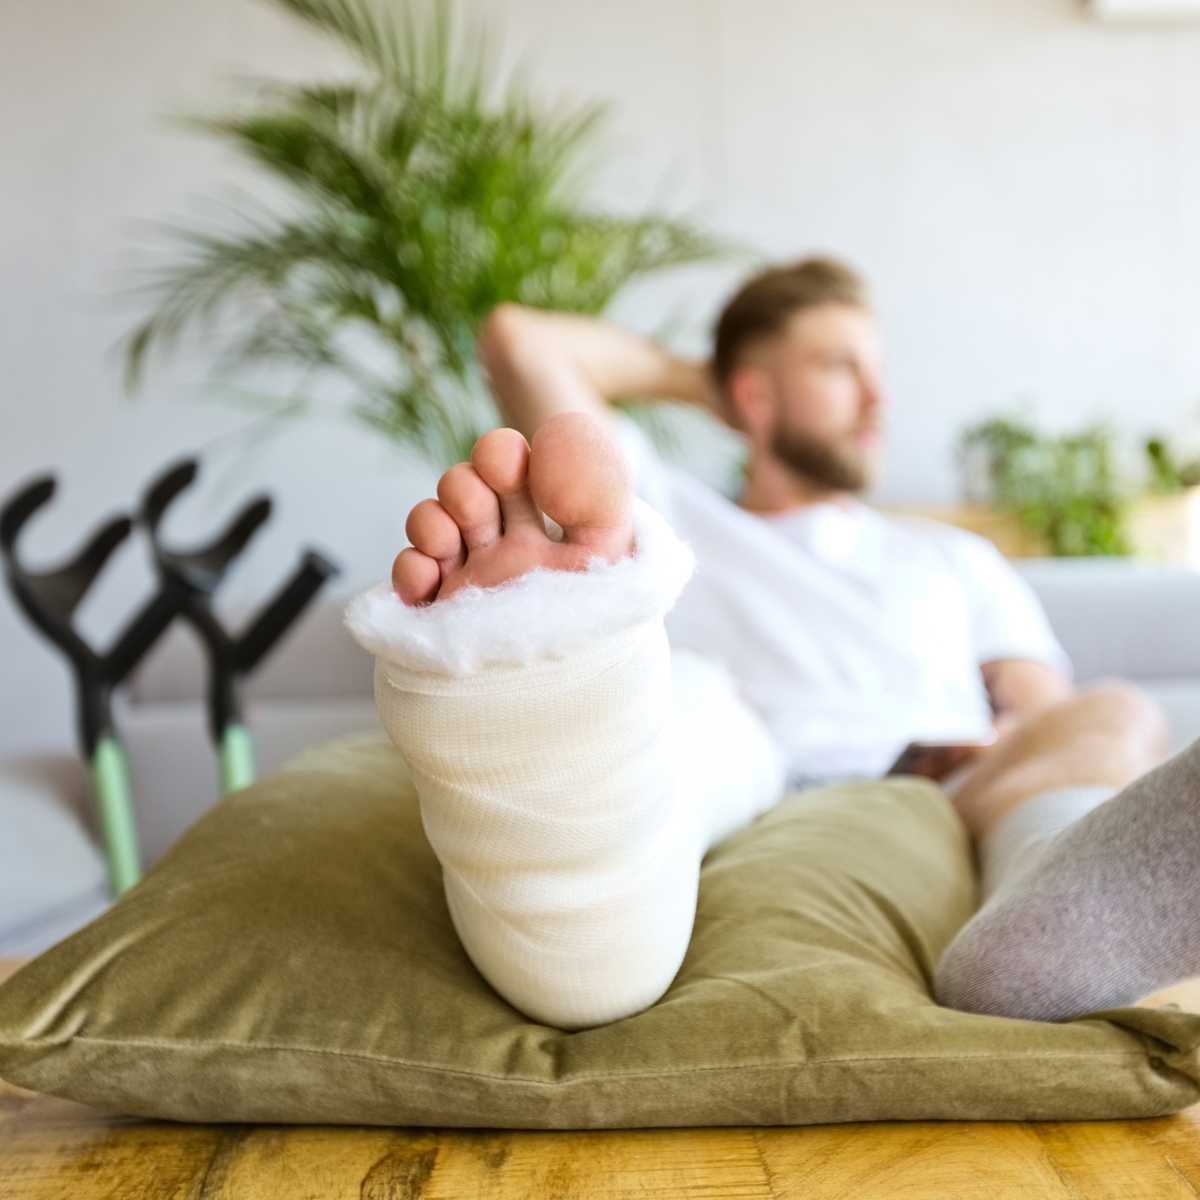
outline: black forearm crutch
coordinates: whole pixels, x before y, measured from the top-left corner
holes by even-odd
[[[328,579],[337,574],[338,568],[315,551],[307,550],[292,577],[237,638],[227,632],[212,610],[212,599],[228,568],[271,514],[271,500],[261,496],[250,502],[211,544],[188,552],[169,549],[162,540],[160,527],[167,508],[197,477],[198,462],[188,459],[173,466],[152,483],[144,497],[140,518],[149,536],[156,565],[164,588],[182,595],[180,611],[201,637],[209,657],[208,717],[211,735],[218,753],[222,791],[228,793],[249,785],[255,777],[254,743],[243,721],[242,682],[289,628]]]
[[[20,564],[15,545],[25,523],[54,496],[57,481],[50,475],[30,484],[13,497],[0,512],[0,551],[4,560],[7,581],[16,601],[35,626],[68,656],[76,678],[79,736],[84,754],[90,763],[100,827],[106,853],[110,888],[114,897],[135,883],[140,873],[139,849],[130,793],[128,760],[116,736],[111,709],[112,692],[163,633],[180,609],[184,594],[174,582],[163,578],[157,594],[129,621],[109,651],[102,655],[93,650],[74,628],[72,619],[77,607],[115,549],[129,536],[133,523],[124,515],[102,527],[75,558],[56,570],[34,573]]]

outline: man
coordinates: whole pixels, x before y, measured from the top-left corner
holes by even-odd
[[[1132,999],[1200,970],[1200,938],[1161,917],[1174,912],[1190,932],[1200,887],[1199,750],[1151,771],[1165,749],[1162,716],[1141,693],[1117,685],[1072,695],[1063,657],[1032,597],[997,555],[977,539],[936,525],[891,523],[855,500],[876,469],[881,411],[878,335],[859,280],[843,266],[819,259],[759,276],[734,297],[718,324],[713,365],[688,362],[602,322],[502,306],[481,334],[481,357],[510,428],[489,433],[412,513],[390,590],[361,601],[350,625],[380,660],[380,714],[412,767],[458,933],[479,969],[516,1007],[552,1024],[578,1028],[639,1010],[666,989],[687,945],[702,852],[780,797],[780,758],[793,783],[880,773],[908,737],[977,733],[993,714],[1004,735],[955,794],[955,805],[979,847],[987,904],[951,945],[938,972],[939,999],[969,1010],[1054,1020]],[[750,461],[738,506],[665,467],[607,404],[622,395],[669,397],[703,405],[746,433]],[[693,547],[699,568],[669,617],[669,656],[662,621],[690,573],[685,551],[659,517],[632,503],[632,485]],[[723,662],[733,683],[687,651]],[[551,538],[543,514],[563,532]]]
[[[784,749],[794,784],[882,774],[909,740],[979,739],[994,719],[1002,730],[1030,711],[1067,697],[1069,665],[1031,592],[986,541],[943,525],[883,518],[855,499],[877,476],[882,442],[883,401],[879,334],[862,282],[848,267],[820,258],[763,273],[745,284],[725,308],[717,325],[712,363],[683,361],[653,344],[600,322],[510,307],[499,308],[482,332],[481,354],[504,416],[528,437],[559,411],[580,411],[611,420],[610,400],[630,396],[676,399],[701,406],[746,435],[747,473],[736,506],[663,463],[628,424],[616,432],[634,466],[638,492],[666,517],[697,553],[699,573],[667,621],[672,642],[726,662]]]

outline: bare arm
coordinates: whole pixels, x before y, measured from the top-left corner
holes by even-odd
[[[1032,713],[1068,699],[1074,691],[1070,680],[1054,668],[1032,660],[1008,659],[982,663],[981,670],[993,709],[993,726],[1001,740]],[[941,746],[924,751],[907,764],[908,772],[937,780],[944,780],[960,768],[985,758],[991,747],[968,745],[964,746]]]
[[[478,340],[479,357],[504,418],[528,438],[550,417],[569,411],[585,412],[606,420],[611,414],[609,401],[625,397],[672,399],[699,405],[719,416],[718,396],[707,364],[678,357],[655,343],[599,319],[542,311],[508,303],[498,306],[484,324]]]
[[[1003,659],[982,664],[981,669],[995,715],[994,724],[1001,735],[1007,732],[1029,713],[1067,699],[1072,693],[1072,685],[1066,676],[1048,665],[1031,660]]]

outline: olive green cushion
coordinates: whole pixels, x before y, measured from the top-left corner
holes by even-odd
[[[187,833],[146,878],[103,917],[42,955],[0,988],[0,1075],[15,1084],[138,1115],[194,1120],[561,1128],[802,1123],[915,1118],[1066,1119],[1162,1115],[1197,1101],[1199,1017],[1169,1011],[1129,1010],[1058,1026],[964,1015],[937,1007],[928,994],[934,963],[975,902],[969,851],[955,817],[937,789],[913,779],[825,788],[790,799],[711,853],[704,866],[695,934],[680,973],[663,1000],[642,1014],[593,1030],[568,1034],[530,1022],[498,997],[475,971],[455,936],[405,766],[387,744],[361,742],[322,750],[222,803]]]

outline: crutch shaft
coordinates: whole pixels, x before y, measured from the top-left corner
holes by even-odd
[[[140,853],[131,797],[128,761],[124,751],[114,737],[106,734],[97,741],[91,764],[100,828],[106,854],[111,895],[115,898],[132,886],[140,876]]]

